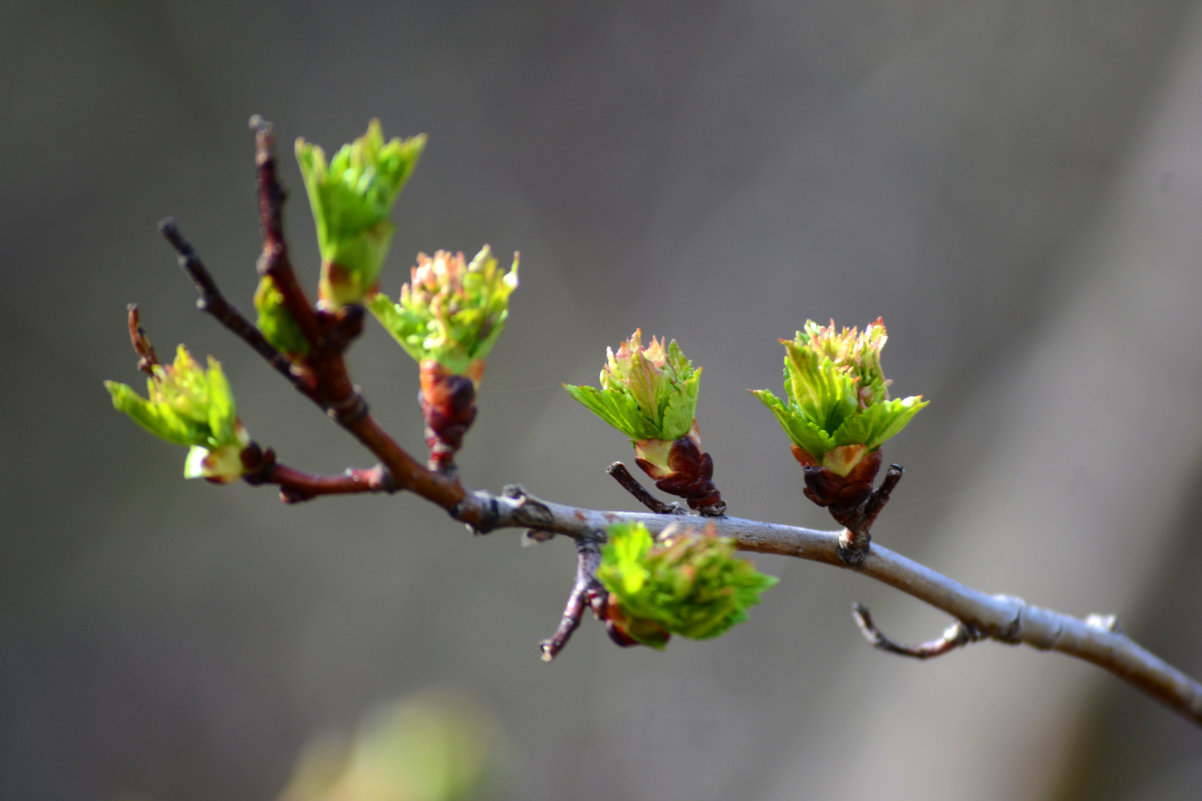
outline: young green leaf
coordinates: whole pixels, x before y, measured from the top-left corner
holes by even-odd
[[[826,327],[809,320],[793,340],[780,340],[786,349],[784,372],[784,401],[768,390],[752,390],[753,394],[770,409],[795,446],[800,460],[846,477],[856,465],[902,429],[928,403],[919,396],[890,400],[887,393],[890,382],[883,374],[879,356],[888,336],[882,320],[878,318],[861,332],[854,328],[837,329],[833,321]]]
[[[487,245],[467,264],[463,253],[437,252],[432,258],[423,253],[411,271],[411,281],[402,286],[400,300],[395,302],[381,293],[372,298],[369,308],[381,324],[416,361],[435,360],[453,374],[470,374],[477,382],[485,359],[504,328],[508,315],[509,297],[518,285],[518,253],[508,273],[499,269],[498,262]]]
[[[123,412],[149,432],[173,444],[191,446],[185,465],[185,478],[201,477],[220,483],[231,481],[242,475],[241,453],[251,440],[236,415],[236,407],[230,386],[218,362],[209,356],[207,369],[201,367],[181,344],[172,365],[153,364],[146,399],[127,385],[110,381],[105,382],[115,408]]]
[[[645,349],[641,343],[641,330],[636,330],[632,336],[621,344],[616,354],[610,347],[607,352],[607,362],[600,375],[601,389],[564,384],[565,390],[576,400],[632,440],[674,440],[687,435],[694,424],[701,370],[686,359],[674,340],[666,345],[654,337]]]
[[[747,609],[761,601],[760,595],[779,579],[759,573],[751,562],[736,555],[734,540],[717,536],[712,529],[700,530],[689,528],[667,529],[654,540],[644,525],[622,523],[611,526],[596,576],[610,594],[610,603],[617,606],[616,621],[624,634],[637,641],[662,650],[670,633],[693,639],[712,639],[748,618]]]
[[[323,148],[297,139],[296,154],[310,201],[323,263],[319,291],[320,302],[330,311],[351,303],[358,303],[373,292],[395,228],[389,218],[395,200],[414,169],[426,142],[425,134],[403,140],[395,138],[385,143],[379,120],[372,120],[365,135],[340,148],[328,163]]]

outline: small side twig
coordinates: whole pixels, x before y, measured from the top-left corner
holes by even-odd
[[[987,638],[979,629],[962,621],[958,621],[946,629],[938,639],[912,646],[901,644],[887,637],[874,623],[867,607],[857,602],[852,604],[852,614],[857,625],[870,644],[877,649],[898,655],[924,660],[940,656],[967,645]]]
[[[297,279],[290,262],[286,241],[283,234],[282,207],[286,195],[276,173],[275,140],[271,124],[257,114],[250,117],[249,126],[255,137],[256,178],[259,214],[263,243],[263,250],[257,264],[259,274],[270,278],[282,297],[285,307],[300,329],[302,334],[311,347],[318,348],[322,347],[323,331],[313,307]]]
[[[282,205],[284,194],[275,172],[274,139],[269,124],[256,117],[250,122],[255,134],[259,211],[265,247],[260,262],[260,273],[271,276],[311,347],[303,363],[294,364],[283,354],[274,348],[245,316],[224,298],[206,267],[169,217],[159,227],[178,255],[180,265],[196,286],[200,296],[197,305],[256,351],[297,389],[365,445],[383,464],[397,488],[411,489],[448,509],[455,508],[469,523],[483,512],[478,504],[465,503],[466,492],[457,482],[434,475],[415,462],[369,414],[364,399],[350,379],[342,353],[362,328],[363,308],[349,305],[332,314],[320,313],[311,308],[292,271],[282,233]]]
[[[140,358],[137,366],[138,370],[152,376],[154,372],[153,368],[159,364],[156,354],[141,325],[139,306],[135,303],[130,303],[128,307],[128,325],[132,347]]]
[[[279,486],[280,497],[283,502],[289,504],[307,501],[320,496],[374,493],[392,493],[398,489],[391,475],[383,465],[378,464],[370,468],[348,468],[343,475],[333,476],[314,475],[292,468],[277,461],[275,452],[272,448],[263,449],[253,441],[242,453],[242,461],[246,469],[242,480],[253,486],[269,484]]]
[[[622,462],[616,461],[606,468],[607,474],[614,478],[623,488],[642,504],[656,514],[683,514],[684,510],[677,504],[667,504],[654,497],[648,490],[639,483]]]
[[[271,345],[262,334],[238,309],[228,302],[217,286],[211,274],[192,246],[180,233],[173,218],[168,218],[159,223],[160,231],[177,253],[179,265],[194,283],[199,293],[196,307],[212,316],[222,325],[242,340],[261,356],[299,391],[315,401],[317,397],[312,387],[294,372],[288,359]]]
[[[560,622],[552,636],[540,643],[542,661],[550,662],[562,651],[581,622],[587,608],[593,607],[595,613],[599,611],[600,603],[605,593],[595,575],[601,560],[600,542],[598,537],[585,537],[577,540],[577,569],[575,581],[567,602]]]
[[[889,467],[880,486],[873,490],[859,507],[847,511],[837,510],[832,504],[831,511],[836,520],[846,526],[839,540],[839,556],[849,567],[858,568],[863,564],[868,554],[871,542],[870,530],[877,517],[888,501],[893,490],[901,479],[904,471],[901,465],[894,463]]]
[[[891,463],[880,486],[874,490],[863,506],[863,521],[860,525],[866,529],[870,529],[877,517],[889,500],[892,492],[902,478],[904,470],[900,464]]]

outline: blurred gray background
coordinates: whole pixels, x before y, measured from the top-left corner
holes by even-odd
[[[902,595],[845,572],[785,558],[756,560],[782,580],[745,624],[714,643],[673,642],[665,654],[615,648],[590,621],[554,665],[540,664],[536,644],[554,628],[573,574],[568,542],[521,550],[513,532],[475,539],[415,497],[328,500],[283,508],[271,491],[182,480],[183,451],[150,438],[111,410],[101,379],[140,383],[124,329],[125,303],[136,301],[161,352],[180,342],[224,361],[250,433],[295,466],[328,473],[371,460],[222,329],[193,309],[194,293],[154,225],[174,214],[233,300],[249,309],[258,245],[249,114],[271,118],[281,141],[294,262],[312,285],[317,249],[290,142],[298,135],[334,149],[379,116],[387,135],[430,134],[425,156],[401,199],[385,289],[395,293],[419,249],[522,251],[522,286],[484,382],[480,414],[460,460],[466,482],[490,490],[515,481],[552,500],[612,509],[632,503],[601,471],[630,446],[566,397],[558,383],[594,381],[605,351],[636,328],[673,337],[705,371],[699,421],[731,514],[828,527],[829,521],[800,496],[800,473],[773,418],[744,390],[780,384],[780,345],[807,317],[860,325],[883,314],[891,335],[884,362],[897,394],[925,393],[933,405],[885,449],[908,473],[874,532],[877,540],[973,586],[1077,614],[1114,611],[1135,639],[1202,677],[1202,529],[1195,510],[1202,446],[1202,8],[1182,0],[819,0],[667,3],[225,2],[3,2],[0,6],[0,212],[5,444],[0,581],[0,797],[7,799],[272,799],[282,789],[302,745],[318,730],[349,727],[378,701],[434,687],[474,696],[504,731],[507,768],[489,796],[506,799],[1197,799],[1202,782],[1202,731],[1094,667],[1057,655],[987,643],[924,665],[873,652],[852,627],[848,604],[862,599],[897,639],[933,638],[949,621]],[[414,366],[372,323],[350,359],[373,408],[408,448],[421,449]]]

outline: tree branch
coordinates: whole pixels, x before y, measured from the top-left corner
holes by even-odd
[[[274,450],[270,448],[264,450],[255,442],[242,451],[241,457],[245,470],[242,477],[245,482],[253,486],[266,485],[276,485],[280,487],[280,498],[285,503],[297,503],[328,495],[376,493],[393,493],[398,488],[384,465],[377,465],[371,468],[348,468],[343,475],[335,476],[319,476],[300,471],[278,462]]]
[[[734,538],[741,550],[794,557],[839,567],[875,579],[945,612],[982,637],[1012,644],[1021,643],[1038,649],[1056,651],[1096,664],[1197,723],[1202,725],[1202,685],[1133,641],[1120,630],[1111,616],[1090,615],[1086,620],[1029,604],[1016,597],[982,593],[875,543],[862,565],[853,569],[838,556],[842,531],[822,531],[731,517],[699,519],[715,528],[717,535]],[[582,509],[541,500],[525,494],[507,498],[476,491],[462,508],[490,507],[495,515],[490,529],[536,527],[578,539],[616,522],[640,522],[655,534],[682,518],[676,515]]]
[[[944,611],[983,636],[1009,643],[1024,643],[1042,650],[1054,650],[1089,661],[1111,672],[1202,725],[1202,686],[1143,648],[1100,618],[1085,620],[1035,606],[1010,596],[990,596],[966,586],[876,544],[853,570],[891,586]],[[194,280],[202,296],[198,305],[259,352],[300,391],[320,405],[379,459],[398,489],[409,490],[442,507],[479,534],[499,528],[537,529],[563,534],[579,540],[620,521],[645,523],[654,535],[681,515],[588,510],[542,501],[514,488],[501,496],[465,490],[457,478],[430,471],[404,451],[368,413],[360,398],[361,415],[339,414],[325,403],[325,393],[296,378],[286,361],[221,294],[206,269],[170,220],[163,224],[164,233],[180,255],[181,265]],[[844,557],[846,531],[827,532],[729,517],[709,517],[719,535],[734,538],[741,550],[790,556],[850,569]],[[329,486],[348,487],[341,478]]]
[[[600,602],[595,575],[603,532],[615,522],[643,523],[654,535],[683,518],[676,508],[661,504],[631,478],[622,484],[655,512],[599,511],[568,506],[535,498],[514,485],[497,494],[467,491],[456,477],[426,468],[402,449],[368,412],[367,406],[348,376],[342,353],[361,329],[362,306],[345,306],[333,315],[310,307],[288,263],[280,216],[283,193],[276,178],[271,127],[255,117],[260,218],[265,242],[259,271],[271,277],[312,347],[302,362],[294,364],[266,341],[260,331],[223,297],[199,258],[169,219],[160,226],[201,295],[198,305],[260,354],[295,387],[359,440],[382,464],[336,477],[312,476],[275,463],[273,453],[253,445],[244,451],[248,482],[280,485],[284,501],[306,500],[320,495],[408,490],[436,504],[479,535],[506,527],[562,534],[577,541],[577,576],[556,634],[543,644],[544,657],[554,657],[579,625],[586,607]],[[848,521],[843,531],[823,531],[723,516],[695,517],[720,536],[732,538],[741,550],[799,558],[847,569],[889,585],[953,616],[958,622],[939,639],[916,647],[899,645],[878,632],[865,609],[858,608],[857,621],[876,647],[917,658],[930,658],[982,638],[1066,653],[1104,668],[1197,723],[1202,725],[1202,685],[1127,638],[1113,618],[1093,614],[1084,619],[1030,605],[1018,598],[981,593],[877,544],[868,549],[868,530],[902,473],[895,465],[865,503],[840,511]],[[153,363],[133,309],[130,319],[131,339],[146,371]],[[807,495],[813,495],[812,477],[807,473]]]
[[[594,612],[600,609],[600,600],[604,595],[604,590],[596,576],[596,571],[601,562],[600,535],[580,538],[576,540],[577,556],[577,569],[575,581],[559,625],[552,636],[540,644],[543,661],[551,662],[563,649],[579,625],[587,608],[594,607]]]
[[[179,231],[174,218],[166,218],[159,223],[159,230],[177,253],[179,266],[195,284],[198,293],[197,308],[210,315],[249,346],[290,382],[300,392],[316,402],[318,400],[313,388],[294,372],[288,359],[271,345],[259,330],[234,306],[222,294],[211,274],[192,246]]]
[[[257,265],[260,275],[270,278],[283,298],[286,308],[311,346],[320,347],[323,335],[316,313],[299,283],[291,266],[282,224],[282,206],[286,195],[276,175],[275,142],[271,124],[256,114],[250,118],[249,125],[255,138],[256,179],[260,222],[264,247]]]

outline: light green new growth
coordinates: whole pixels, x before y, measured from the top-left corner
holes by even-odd
[[[509,272],[503,272],[487,245],[468,264],[463,253],[436,252],[433,258],[422,253],[411,271],[411,282],[403,285],[398,303],[380,293],[371,298],[369,308],[384,327],[416,361],[434,360],[454,374],[470,374],[477,383],[485,359],[504,328],[508,315],[509,296],[518,285],[518,253]]]
[[[218,362],[209,356],[207,371],[197,363],[184,346],[180,344],[173,364],[166,366],[159,364],[152,365],[153,376],[148,379],[148,398],[141,397],[128,385],[111,381],[105,382],[115,408],[125,413],[149,432],[169,442],[191,446],[185,465],[185,478],[201,477],[220,482],[232,481],[242,475],[241,452],[251,441],[236,415],[236,407],[230,386]]]
[[[328,309],[359,302],[373,291],[394,230],[389,217],[393,204],[417,163],[426,141],[425,135],[418,135],[405,140],[395,138],[385,143],[379,120],[372,120],[365,135],[338,150],[328,164],[322,147],[297,139],[296,156],[302,172],[314,218],[323,265],[319,296]]]
[[[833,320],[827,327],[808,320],[792,341],[780,340],[786,349],[784,376],[785,402],[768,390],[753,390],[754,394],[772,411],[793,442],[819,464],[836,448],[852,445],[862,446],[865,453],[875,450],[884,442],[901,431],[914,415],[929,403],[921,395],[897,399],[888,399],[888,384],[881,369],[880,355],[888,334],[880,318],[860,332],[855,328],[836,330]],[[825,465],[845,475],[838,458]]]
[[[494,722],[471,704],[451,696],[432,694],[413,698],[378,709],[364,720],[354,738],[323,736],[308,746],[285,792],[279,797],[293,801],[463,801],[480,798],[498,766],[499,744]]]
[[[309,345],[299,326],[285,307],[283,297],[270,276],[262,276],[253,298],[257,314],[257,326],[269,343],[278,350],[292,358],[302,358],[308,351]]]
[[[698,640],[716,637],[735,625],[748,619],[747,608],[760,602],[761,593],[777,583],[777,578],[759,573],[751,562],[736,555],[734,540],[696,529],[666,530],[656,541],[641,523],[619,523],[608,527],[608,543],[602,547],[602,561],[596,574],[625,618],[625,632],[638,641],[662,649],[666,643],[663,631]]]
[[[664,342],[653,337],[646,349],[641,346],[641,330],[636,330],[632,336],[621,344],[616,355],[611,348],[607,350],[607,363],[600,375],[601,387],[564,385],[565,390],[576,400],[633,441],[648,440],[673,441],[688,434],[694,422],[701,372],[681,352],[675,340],[668,343],[665,351]]]

